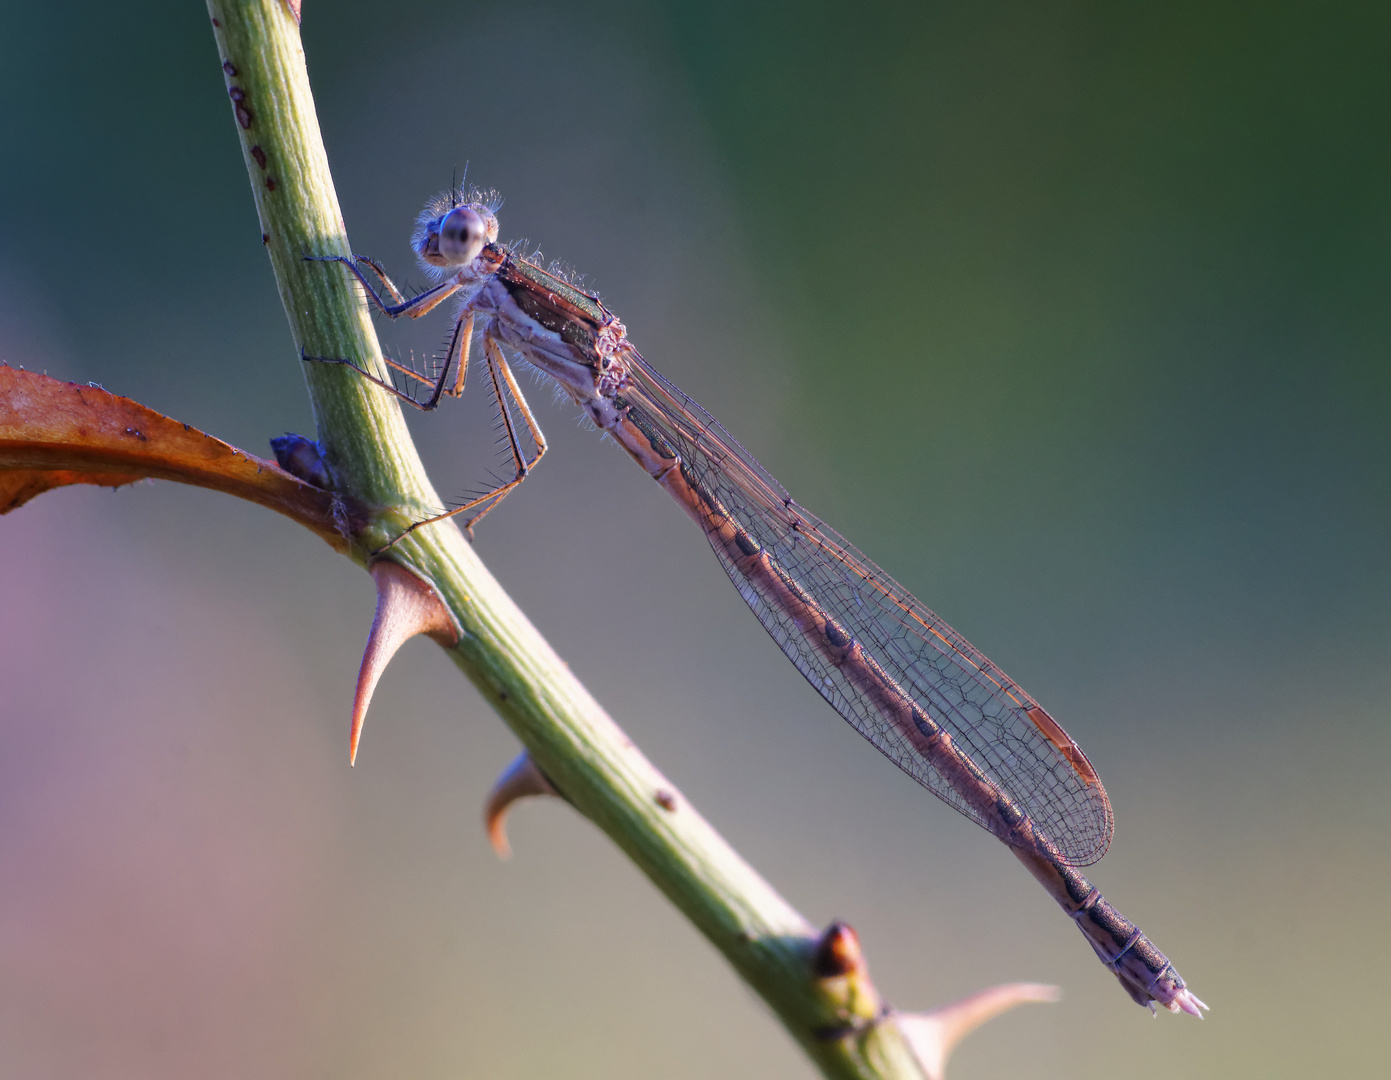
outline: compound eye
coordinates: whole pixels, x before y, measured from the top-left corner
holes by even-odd
[[[449,212],[440,222],[438,236],[438,251],[445,263],[452,265],[467,265],[477,258],[488,241],[486,224],[481,216],[471,207],[459,207]]]

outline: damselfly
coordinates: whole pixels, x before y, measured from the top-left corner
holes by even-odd
[[[347,359],[337,359],[422,410],[434,410],[445,396],[462,395],[474,336],[478,335],[515,469],[512,478],[453,510],[414,523],[406,533],[462,512],[472,526],[525,478],[547,445],[508,364],[509,351],[549,377],[661,485],[704,531],[719,561],[763,626],[816,690],[871,743],[923,786],[1006,842],[1074,919],[1096,951],[1136,1001],[1200,1015],[1201,1004],[1164,956],[1076,870],[1102,857],[1114,832],[1111,806],[1098,775],[1078,745],[1038,703],[969,643],[839,535],[797,503],[706,411],[650,367],[628,340],[625,326],[595,297],[498,242],[497,198],[456,189],[430,203],[420,217],[411,245],[438,284],[407,301],[377,262],[362,256],[328,258],[345,264],[377,308],[391,318],[422,316],[451,296],[460,301],[452,336],[439,370],[429,378],[394,360],[387,364],[429,391],[423,402]],[[533,448],[528,455],[508,403],[510,397],[525,423]]]

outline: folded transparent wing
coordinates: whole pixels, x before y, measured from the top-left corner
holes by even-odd
[[[717,512],[737,524],[745,549],[750,537],[760,549],[760,574],[750,574],[738,550],[712,540],[712,547],[746,602],[786,655],[833,708],[895,764],[944,801],[1010,843],[1019,843],[1018,814],[1028,815],[1037,846],[1069,865],[1088,865],[1104,855],[1113,833],[1113,816],[1105,790],[1080,748],[1037,702],[971,644],[834,531],[798,505],[710,415],[633,352],[629,355],[632,385],[625,397],[634,418],[660,434],[681,458],[684,477]],[[816,635],[852,636],[857,668],[850,667]],[[921,731],[948,732],[949,757],[927,751]],[[894,710],[884,708],[886,693],[896,702],[899,691],[914,705]],[[903,722],[903,715],[924,716],[915,729]]]

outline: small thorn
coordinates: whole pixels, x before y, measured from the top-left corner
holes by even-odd
[[[866,970],[866,964],[857,933],[850,924],[835,919],[823,933],[813,955],[813,967],[819,977],[826,978],[842,977]]]
[[[379,560],[368,568],[376,584],[378,596],[374,619],[360,669],[355,695],[350,741],[350,764],[354,764],[368,707],[382,672],[403,643],[418,634],[425,634],[448,648],[458,644],[458,636],[447,610],[431,586],[402,566],[388,560]]]
[[[500,775],[494,785],[485,804],[484,820],[490,842],[499,859],[509,859],[511,851],[506,832],[505,819],[512,804],[520,799],[531,796],[558,796],[558,792],[532,760],[528,752],[523,750]]]
[[[815,991],[831,1009],[838,1022],[815,1028],[818,1039],[835,1040],[858,1037],[883,1021],[887,1013],[886,1006],[873,983],[859,937],[853,927],[841,920],[833,920],[817,939],[809,959],[811,971],[815,978]]]
[[[1021,1004],[1032,1002],[1056,1002],[1062,994],[1058,987],[1046,984],[1016,983],[993,987],[927,1014],[896,1013],[894,1018],[912,1048],[929,1080],[942,1080],[947,1059],[958,1043],[973,1030],[996,1016]]]

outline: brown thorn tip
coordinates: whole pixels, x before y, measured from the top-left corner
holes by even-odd
[[[1016,983],[993,987],[927,1014],[896,1014],[894,1020],[912,1048],[929,1080],[942,1080],[947,1059],[957,1044],[973,1030],[996,1016],[1021,1004],[1033,1002],[1056,1002],[1061,996],[1060,988],[1048,984]]]
[[[433,589],[415,574],[396,563],[381,559],[369,567],[378,591],[376,611],[359,672],[355,694],[350,741],[350,764],[354,764],[368,707],[382,672],[403,643],[416,635],[425,634],[447,647],[457,645],[458,635],[448,611]]]
[[[505,826],[505,819],[512,804],[521,798],[545,795],[558,796],[558,792],[535,764],[525,749],[515,758],[499,776],[492,789],[485,805],[484,818],[489,840],[499,859],[509,859],[511,852]]]
[[[813,966],[818,976],[825,978],[843,977],[859,971],[863,972],[866,968],[863,952],[856,932],[852,926],[840,920],[834,920],[820,936],[813,958]]]

